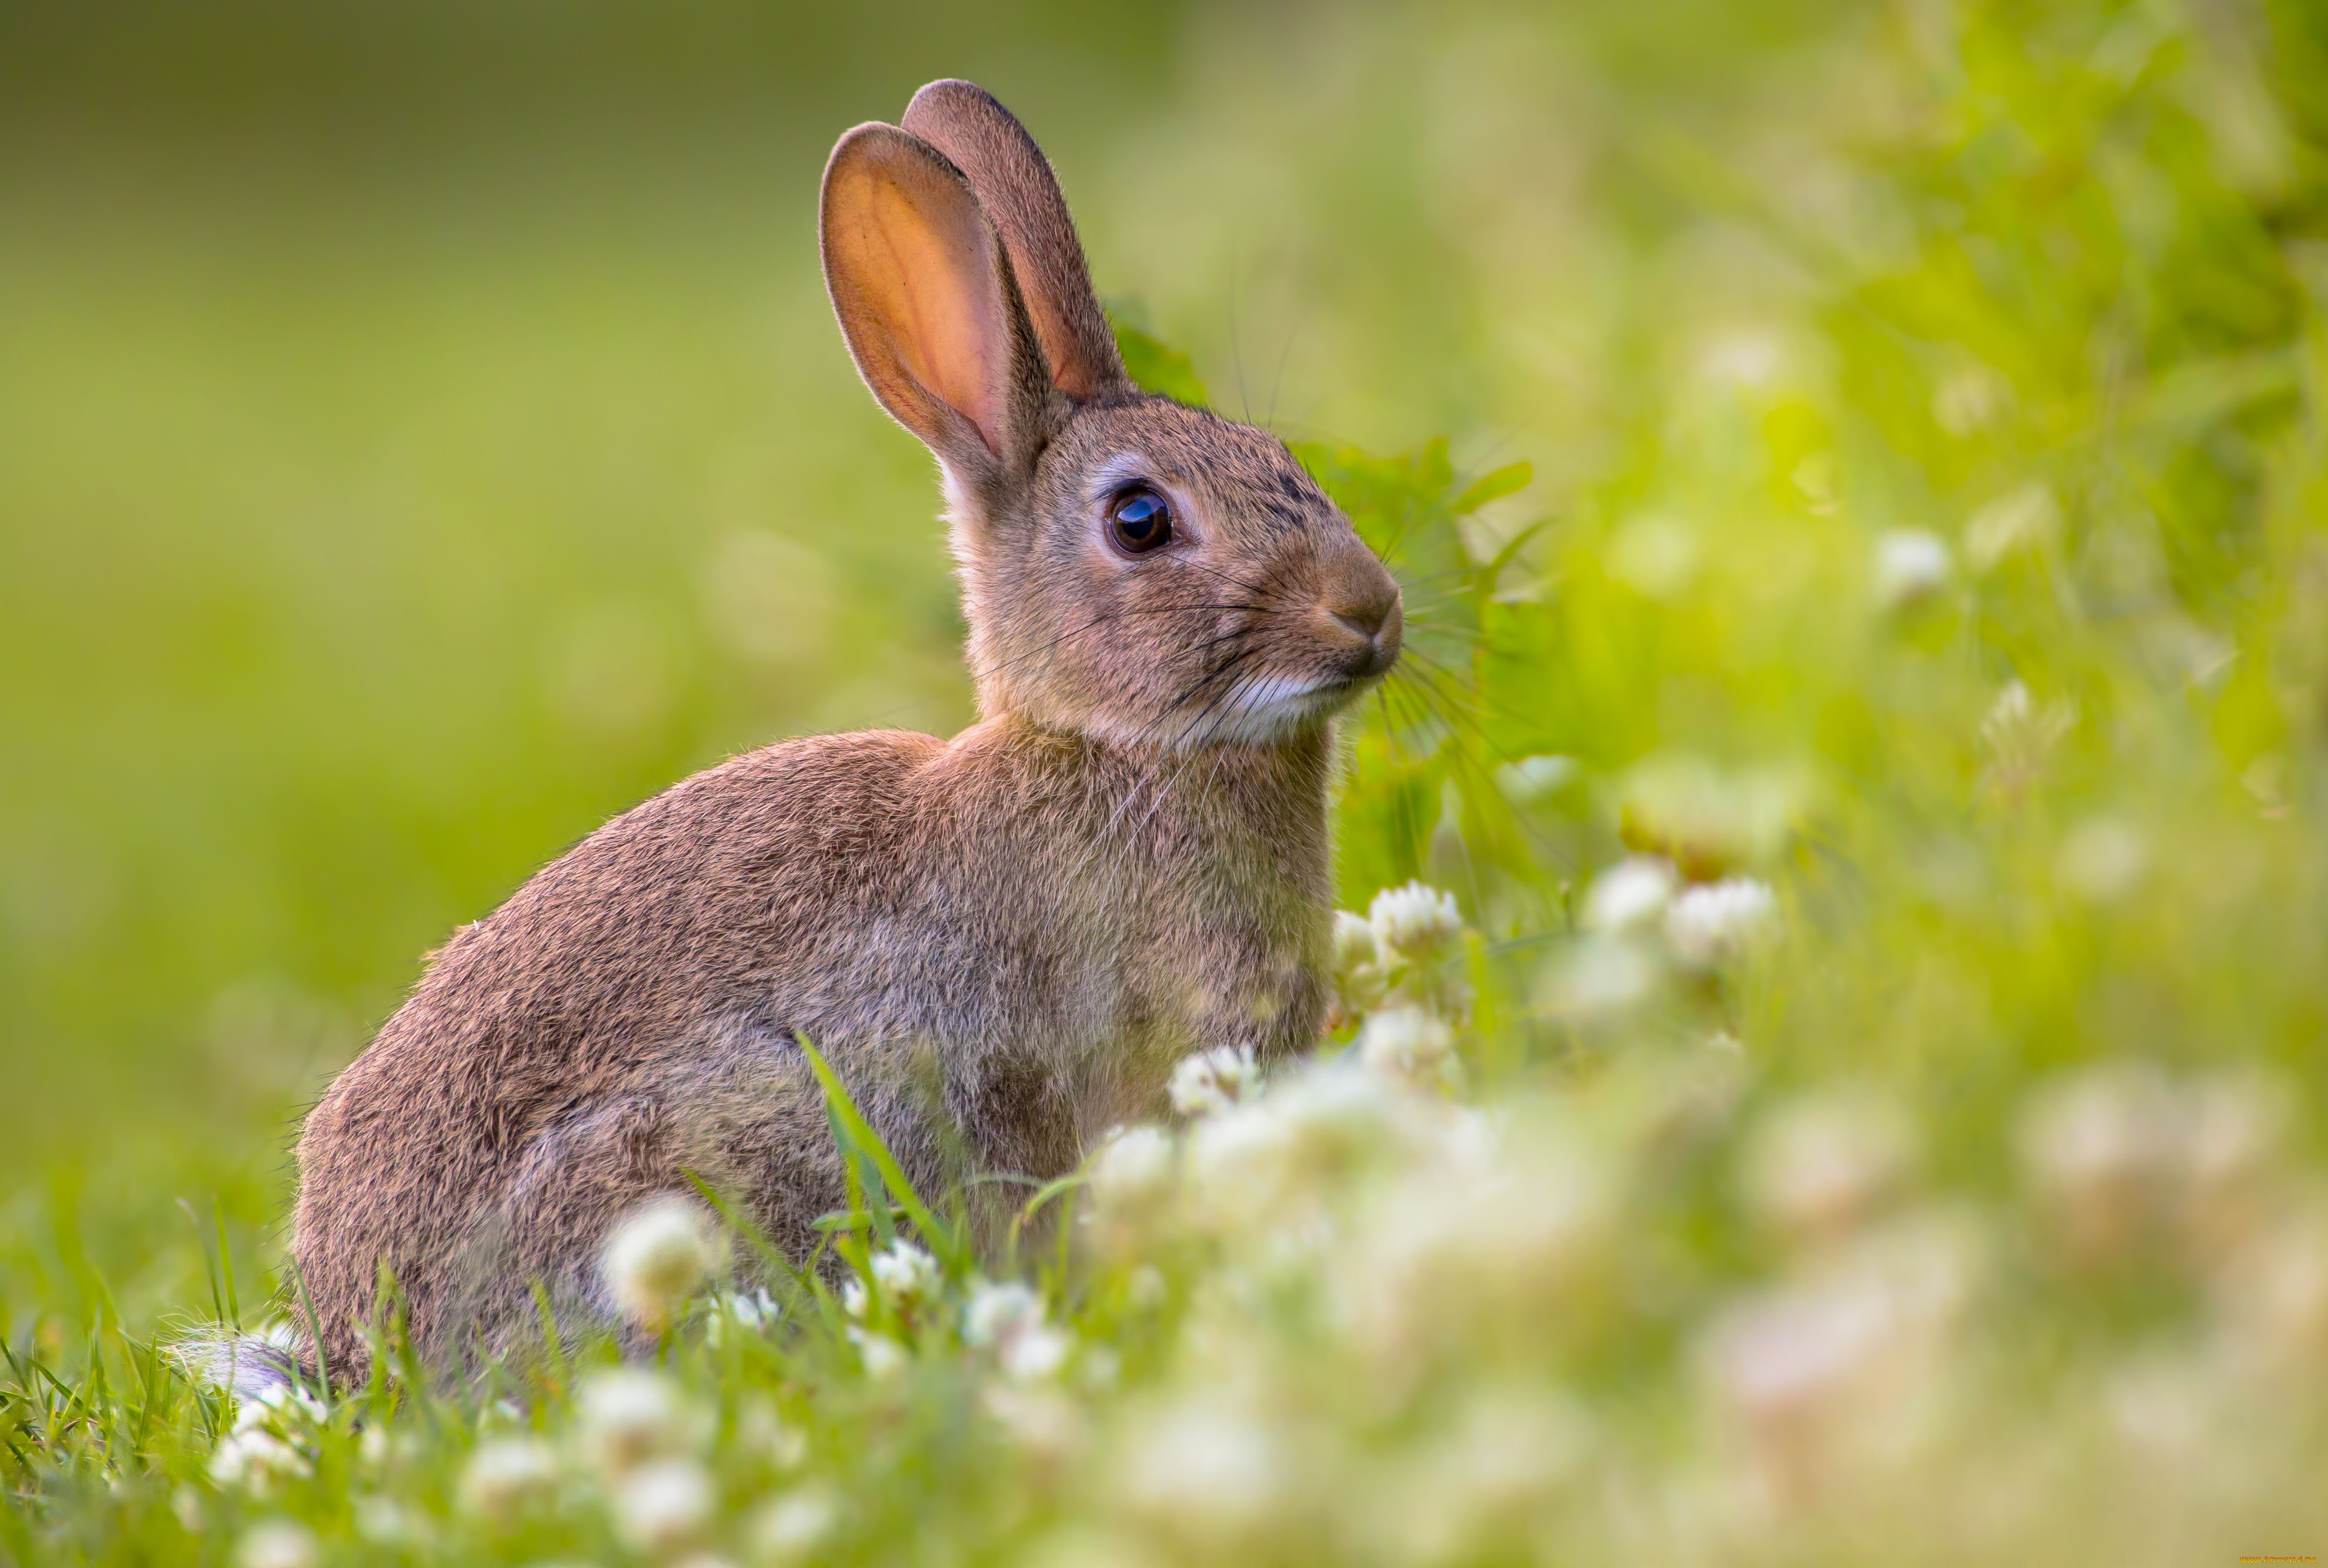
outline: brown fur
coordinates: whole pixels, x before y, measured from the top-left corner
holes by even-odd
[[[379,1264],[395,1268],[422,1354],[442,1366],[526,1332],[537,1279],[566,1312],[611,1316],[595,1262],[609,1225],[641,1200],[700,1177],[739,1198],[789,1254],[808,1253],[813,1218],[841,1205],[842,1177],[797,1035],[826,1053],[918,1184],[940,1190],[971,1166],[1047,1178],[1073,1168],[1099,1131],[1154,1111],[1171,1063],[1191,1048],[1249,1042],[1268,1057],[1304,1048],[1318,1032],[1328,892],[1329,715],[1395,658],[1400,628],[1395,585],[1274,437],[1138,392],[1124,377],[1051,172],[1018,123],[977,88],[948,81],[923,89],[898,127],[862,126],[841,139],[827,173],[822,210],[828,281],[850,345],[876,395],[943,463],[982,718],[952,741],[894,731],[815,737],[770,746],[699,775],[610,822],[439,951],[413,996],[324,1095],[305,1128],[294,1250],[335,1368],[360,1364]],[[1127,559],[1106,541],[1106,505],[1135,478],[1170,500],[1177,540],[1152,556]]]

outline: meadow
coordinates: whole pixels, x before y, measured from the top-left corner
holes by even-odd
[[[399,26],[246,4],[218,35],[155,10],[140,42],[33,12],[0,61],[0,1555],[15,1563],[838,1563],[2206,1562],[2319,1553],[2328,1530],[2328,14],[2301,4],[1643,4],[912,13],[900,19],[599,6],[549,30],[527,8],[419,7]],[[926,461],[856,384],[815,277],[811,192],[831,136],[941,74],[977,75],[1021,111],[1057,163],[1134,373],[1154,389],[1276,427],[1403,579],[1413,634],[1399,674],[1343,727],[1334,1025],[1312,1058],[1263,1074],[1232,1054],[1184,1064],[1168,1121],[1120,1131],[981,1251],[952,1194],[911,1190],[835,1083],[829,1102],[855,1181],[823,1274],[684,1209],[644,1214],[609,1244],[612,1277],[662,1348],[649,1366],[574,1338],[449,1387],[400,1353],[390,1294],[370,1378],[239,1403],[187,1370],[203,1328],[296,1319],[281,1237],[296,1118],[411,983],[419,954],[612,812],[728,754],[790,733],[966,722],[970,698]]]

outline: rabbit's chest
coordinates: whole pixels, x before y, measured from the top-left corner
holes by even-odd
[[[1300,881],[1282,878],[1247,878],[1225,886],[1220,880],[1195,879],[1151,887],[1117,914],[1114,960],[1095,967],[1103,994],[1091,999],[1103,1009],[1118,1046],[1169,1066],[1182,1054],[1223,1045],[1248,1045],[1271,1055],[1314,1038],[1323,1013],[1323,991],[1318,960],[1321,953],[1322,906]]]

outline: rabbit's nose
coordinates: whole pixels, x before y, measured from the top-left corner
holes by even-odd
[[[1397,587],[1385,577],[1376,589],[1347,596],[1326,606],[1330,619],[1338,627],[1357,638],[1365,646],[1351,651],[1362,665],[1357,673],[1375,674],[1385,670],[1396,660],[1403,638],[1403,610]]]

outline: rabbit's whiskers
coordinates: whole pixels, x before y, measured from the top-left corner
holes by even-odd
[[[1109,623],[1146,615],[1178,615],[1194,612],[1234,612],[1274,614],[1267,605],[1246,603],[1198,603],[1113,610],[1106,612],[1056,635],[1032,648],[972,671],[973,681],[981,681],[1032,658],[1038,657],[1081,635]]]

